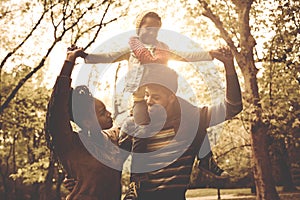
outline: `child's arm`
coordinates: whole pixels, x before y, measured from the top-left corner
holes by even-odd
[[[168,48],[166,45],[159,45],[162,47],[157,47],[156,46],[154,55],[153,56],[150,52],[144,45],[137,37],[131,37],[129,41],[130,48],[131,48],[135,55],[139,60],[142,64],[151,63],[157,63],[166,64],[167,62],[169,57]]]
[[[213,60],[213,56],[209,53],[211,52],[204,51],[194,52],[187,52],[174,50],[170,50],[170,59],[180,61],[189,62],[206,61],[211,61]]]
[[[124,48],[119,51],[115,52],[104,53],[90,54],[86,54],[88,55],[84,58],[85,62],[86,63],[90,64],[103,63],[109,63],[118,62],[124,60],[128,60],[130,55],[130,49],[128,48]]]

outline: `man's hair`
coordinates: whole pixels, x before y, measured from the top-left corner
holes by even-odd
[[[155,64],[144,64],[144,73],[143,77],[141,81],[141,85],[145,85],[154,84],[162,86],[167,89],[173,92],[174,93],[176,93],[178,88],[178,74],[172,69],[165,65]]]

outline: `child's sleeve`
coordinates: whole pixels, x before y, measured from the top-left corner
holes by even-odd
[[[130,49],[128,48],[124,48],[122,49],[118,50],[120,51],[106,53],[88,54],[85,58],[85,63],[90,64],[105,63],[109,63],[118,62],[124,60],[128,60],[129,58],[130,53]]]
[[[180,51],[174,50],[170,50],[170,59],[176,60],[179,61],[191,62],[204,61],[212,61],[213,59],[209,52],[205,51],[191,52]]]

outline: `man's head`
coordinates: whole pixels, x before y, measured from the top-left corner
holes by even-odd
[[[86,86],[78,86],[73,90],[72,95],[72,106],[70,110],[72,113],[72,120],[77,124],[83,129],[88,130],[97,129],[100,125],[101,129],[108,129],[112,127],[112,123],[111,112],[107,111],[105,106],[104,103],[97,99],[93,97],[89,90]]]
[[[145,99],[148,106],[148,110],[151,115],[151,112],[155,112],[153,109],[155,104],[162,106],[164,108],[167,115],[168,117],[172,113],[173,105],[176,100],[177,97],[176,96],[172,91],[161,85],[157,84],[149,84],[146,86],[145,93]]]
[[[157,35],[162,23],[161,20],[160,16],[156,13],[152,11],[144,11],[138,15],[136,22],[136,30],[137,34],[142,42],[146,44],[154,44],[157,40]]]
[[[178,76],[176,72],[166,66],[160,65],[153,65],[145,68],[144,75],[145,79],[141,82],[146,86],[145,95],[145,99],[147,103],[149,112],[151,112],[151,107],[156,104],[161,105],[165,110],[168,116],[170,115],[173,108],[174,103],[176,102],[177,98],[175,94],[177,90],[178,86]]]

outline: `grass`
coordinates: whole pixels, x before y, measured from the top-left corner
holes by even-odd
[[[256,199],[255,195],[251,193],[251,189],[249,188],[239,188],[237,189],[222,189],[220,190],[221,198],[223,200],[254,200]],[[212,199],[216,199],[217,200],[217,189],[211,188],[202,188],[200,189],[189,189],[186,194],[186,198],[188,199],[197,200],[197,197],[202,200]],[[282,188],[283,187],[278,187],[276,188],[279,193],[280,197],[281,200],[299,200],[300,198],[300,191],[295,193],[285,193],[281,192]],[[124,196],[124,194],[123,193],[122,200]],[[207,197],[212,197],[210,198],[205,198]]]
[[[213,196],[217,196],[217,189],[209,188],[206,188],[202,189],[191,189],[187,191],[186,196],[187,197],[198,197]],[[241,188],[237,189],[222,189],[220,190],[221,196],[223,195],[227,195],[242,196],[246,196],[253,195],[250,188]]]
[[[256,199],[255,195],[251,193],[251,189],[249,188],[241,188],[237,189],[221,189],[220,191],[221,195],[221,199],[228,200],[234,199],[235,200],[254,200]],[[186,195],[187,199],[191,198],[191,199],[196,200],[198,199],[195,197],[199,197],[199,200],[206,199],[217,199],[217,189],[207,188],[203,188],[205,189],[191,189],[187,191]],[[299,200],[300,198],[300,193],[299,191],[294,193],[284,193],[280,191],[282,191],[282,187],[278,187],[276,188],[279,193],[280,199],[283,200]],[[213,197],[211,198],[204,198],[206,197]]]

